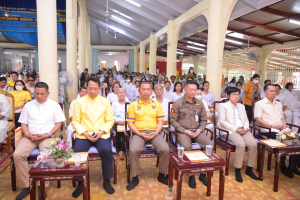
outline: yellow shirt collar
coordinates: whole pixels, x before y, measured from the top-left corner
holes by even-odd
[[[146,104],[139,98],[138,101],[139,104],[143,104],[148,105]],[[148,104],[153,103],[153,100],[151,98],[149,102],[148,103]]]

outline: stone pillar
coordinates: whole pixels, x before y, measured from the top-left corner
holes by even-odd
[[[198,63],[201,56],[202,55],[195,55],[197,56],[192,56],[193,59],[194,69],[195,74],[198,75],[198,70],[199,66],[198,68],[199,64]]]
[[[155,34],[151,34],[150,37],[150,47],[149,64],[149,73],[152,75],[156,75],[156,60],[157,44],[157,39],[155,38]]]
[[[176,75],[176,73],[177,65],[176,67],[177,61],[177,41],[178,37],[177,28],[176,29],[174,20],[169,20],[168,23],[168,35],[167,42],[168,40],[167,51],[167,77],[169,78],[173,75],[177,76]]]
[[[134,49],[134,72],[137,72],[138,70],[138,49],[136,46]]]
[[[140,73],[145,72],[145,46],[143,41],[141,42],[140,43],[140,56],[139,60],[140,58],[139,65],[139,69],[140,69],[139,71]]]
[[[273,50],[272,50],[266,49],[268,50],[260,50],[259,53],[259,62],[256,62],[255,70],[255,74],[256,73],[260,75],[260,84],[263,85],[264,85],[264,82],[266,78],[266,62],[268,57]]]
[[[38,40],[39,58],[39,64],[41,67],[39,71],[40,73],[40,81],[48,84],[50,92],[49,98],[57,102],[58,102],[58,71],[57,48],[57,20],[56,5],[56,1],[50,0],[44,0],[42,1],[36,1],[37,13]]]
[[[134,70],[134,50],[130,50],[128,51],[129,55],[129,73],[132,73]]]
[[[85,30],[85,23],[86,25],[85,17],[86,9],[85,4],[85,0],[78,0],[79,3],[80,15],[78,19],[78,40],[79,58],[79,72],[82,73],[86,67],[86,46],[85,37],[86,39]]]
[[[92,52],[92,73],[97,73],[98,69],[97,68],[97,54],[98,50],[97,49],[93,49]]]
[[[74,75],[73,76],[74,80],[73,79],[74,84],[72,88],[69,90],[68,95],[69,101],[72,102],[77,97],[78,93],[78,84],[77,63],[77,1],[71,0],[67,0],[66,3],[66,35],[67,39],[66,43],[67,63],[67,71]]]

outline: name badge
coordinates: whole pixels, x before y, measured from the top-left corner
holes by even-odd
[[[195,115],[195,121],[199,121],[199,116],[197,115]]]

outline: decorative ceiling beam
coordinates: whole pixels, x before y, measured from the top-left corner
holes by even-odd
[[[228,27],[227,30],[242,34],[247,35],[251,37],[253,37],[264,40],[279,44],[283,44],[283,42],[281,41],[269,38],[267,38],[267,37],[254,34],[243,31]]]
[[[281,29],[258,23],[248,20],[240,18],[236,18],[238,19],[235,19],[235,21],[239,21],[239,22],[251,25],[256,26],[269,30],[277,32],[291,36],[300,38],[300,34],[291,32]]]
[[[178,44],[184,44],[182,45],[187,46],[188,45],[193,47],[206,49],[206,47],[200,46],[195,45],[187,43],[188,42],[178,41]]]
[[[287,18],[292,19],[299,21],[300,21],[300,16],[293,14],[289,13],[274,9],[267,7],[263,8],[260,9],[260,10],[268,13],[280,16]]]

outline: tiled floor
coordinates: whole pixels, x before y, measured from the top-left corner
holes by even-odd
[[[118,183],[113,185],[117,193],[109,195],[103,190],[102,182],[101,161],[94,161],[90,163],[91,191],[92,200],[100,200],[103,194],[103,199],[120,200],[130,199],[131,200],[154,200],[163,199],[167,188],[167,186],[158,182],[156,178],[158,174],[158,168],[155,167],[156,161],[154,158],[145,158],[140,160],[141,171],[140,172],[140,184],[134,190],[129,192],[125,188],[127,184],[126,179],[125,160],[118,160]],[[300,176],[295,176],[294,178],[290,179],[281,174],[280,173],[279,191],[275,193],[272,189],[273,185],[273,181],[274,165],[272,165],[272,169],[270,172],[266,170],[266,164],[265,166],[264,174],[265,176],[264,181],[255,181],[247,177],[244,173],[246,167],[245,163],[242,170],[244,182],[240,183],[236,182],[234,176],[233,160],[234,154],[233,152],[231,158],[229,176],[226,177],[225,184],[225,199],[231,200],[252,199],[261,199],[265,200],[272,199],[284,200],[293,199],[300,199]],[[201,199],[218,199],[219,173],[215,172],[212,181],[212,192],[211,197],[205,196],[206,188],[197,178],[197,189],[190,189],[187,184],[188,179],[185,175],[183,179],[182,199],[190,199],[194,200]],[[16,195],[22,190],[19,187],[15,193],[11,189],[9,160],[8,160],[0,166],[0,172],[7,166],[8,166],[0,175],[0,200],[10,200],[15,199]],[[65,200],[74,199],[71,195],[74,189],[72,186],[71,181],[62,181],[62,186],[60,189],[56,188],[56,182],[50,182],[49,188],[46,188],[48,199]],[[224,158],[225,154],[222,150],[217,149],[217,153]],[[28,195],[25,199],[26,200],[30,199]],[[176,181],[174,187],[176,189]],[[81,195],[78,199],[82,199]]]

